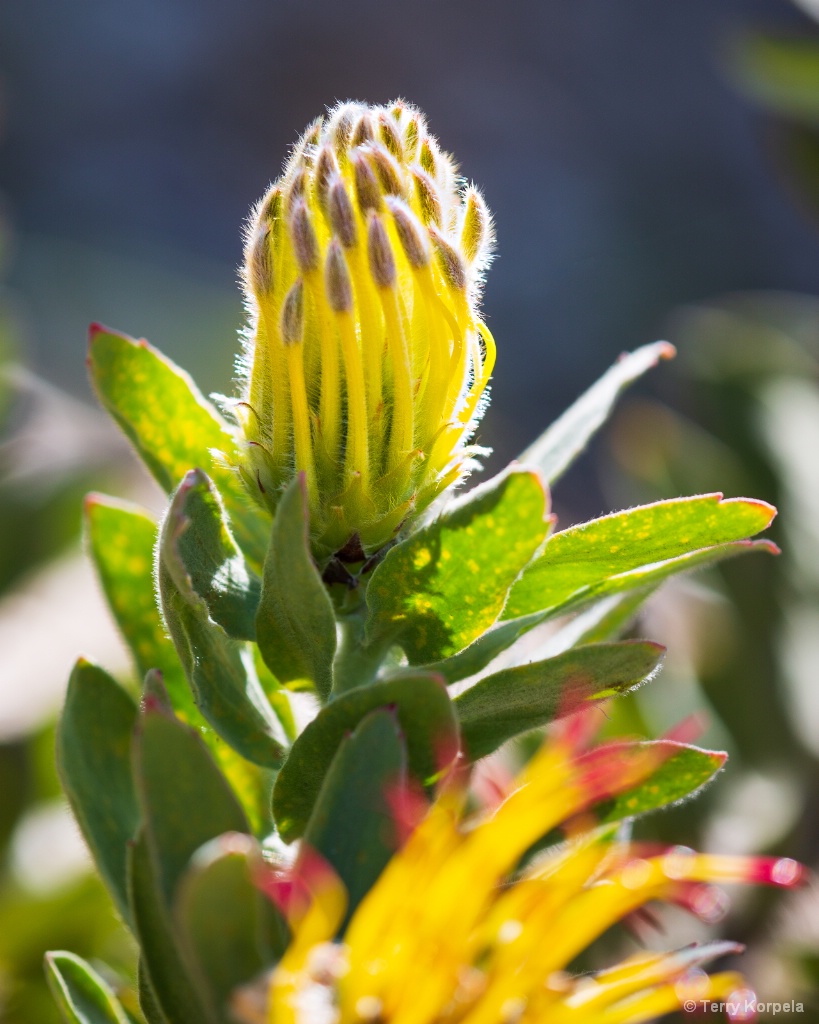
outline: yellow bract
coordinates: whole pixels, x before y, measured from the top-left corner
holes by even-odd
[[[518,779],[500,807],[478,819],[463,819],[463,791],[451,786],[442,792],[355,912],[340,942],[335,937],[346,910],[342,887],[324,870],[317,873],[310,909],[293,922],[293,941],[270,981],[264,1020],[272,1024],[621,1024],[635,1024],[678,1009],[687,1000],[725,999],[742,988],[742,977],[730,972],[707,976],[698,965],[739,948],[723,941],[670,953],[641,953],[599,974],[573,977],[565,971],[575,958],[612,925],[654,899],[674,900],[695,909],[710,906],[705,883],[720,881],[762,881],[793,885],[800,873],[794,862],[699,855],[680,848],[649,856],[631,845],[612,841],[610,829],[576,827],[573,836],[518,873],[520,859],[539,838],[604,796],[626,790],[657,768],[657,756],[650,751],[627,755],[612,746],[580,755],[565,738],[546,745]]]
[[[476,450],[467,446],[480,414],[495,356],[494,341],[478,314],[481,278],[491,253],[491,217],[479,193],[456,176],[454,163],[428,132],[422,113],[400,101],[386,107],[343,103],[313,124],[296,146],[284,172],[253,211],[247,234],[244,275],[250,318],[246,350],[246,393],[236,407],[244,435],[238,468],[254,499],[274,511],[282,490],[296,472],[305,473],[315,551],[322,556],[340,552],[349,562],[378,550],[447,487],[463,477]]]

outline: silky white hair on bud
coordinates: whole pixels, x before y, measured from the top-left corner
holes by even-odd
[[[288,292],[283,305],[281,317],[281,333],[284,344],[288,346],[301,343],[303,337],[304,315],[304,287],[301,279],[297,279]]]
[[[395,284],[397,274],[394,254],[382,219],[376,214],[371,211],[368,221],[368,254],[371,273],[376,284],[381,288],[388,288]]]
[[[377,210],[381,208],[382,198],[378,180],[365,151],[360,147],[352,151],[351,160],[353,166],[355,187],[359,208],[363,214],[370,210]]]
[[[412,267],[419,269],[429,264],[429,248],[424,237],[424,229],[406,203],[394,197],[388,197],[386,203],[392,215],[398,237],[408,261]]]
[[[319,244],[306,202],[300,199],[293,208],[290,221],[290,230],[293,247],[297,262],[303,273],[307,273],[318,269],[320,255]]]

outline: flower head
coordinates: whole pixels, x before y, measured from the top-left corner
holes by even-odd
[[[292,943],[270,979],[260,1021],[281,1024],[604,1024],[636,1024],[679,1009],[686,1000],[724,1000],[743,989],[742,977],[730,971],[707,976],[700,968],[706,961],[741,951],[734,943],[716,942],[667,953],[639,953],[600,973],[571,976],[566,969],[600,934],[653,901],[674,902],[708,918],[722,903],[712,885],[721,882],[764,882],[792,886],[802,873],[794,861],[701,855],[687,849],[649,850],[614,839],[611,827],[590,827],[578,818],[592,803],[631,788],[658,767],[651,750],[628,755],[618,743],[582,754],[567,735],[546,745],[514,782],[500,805],[473,817],[465,816],[462,787],[445,786],[356,910],[339,940],[337,933],[346,911],[343,888],[327,867],[309,852],[297,864],[298,886],[288,888]],[[532,845],[559,825],[574,822],[567,839],[520,867]]]
[[[245,442],[240,457],[240,472],[253,498],[273,511],[283,488],[297,472],[305,474],[314,545],[318,553],[348,552],[350,561],[378,550],[450,485],[464,477],[475,450],[467,446],[480,414],[494,360],[494,343],[478,312],[481,278],[492,248],[491,217],[478,191],[457,178],[452,158],[440,149],[419,111],[400,101],[386,106],[342,103],[309,128],[297,144],[283,172],[254,210],[247,231],[244,278],[251,319],[247,339],[245,395],[237,407]]]

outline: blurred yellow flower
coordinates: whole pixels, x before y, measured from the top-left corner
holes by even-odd
[[[636,1024],[679,1009],[686,1001],[729,1000],[733,993],[746,992],[741,975],[729,971],[707,976],[699,965],[741,949],[732,943],[716,942],[667,953],[641,953],[597,974],[573,976],[565,970],[601,933],[654,900],[672,901],[706,917],[722,903],[708,883],[751,881],[793,886],[802,873],[795,861],[700,855],[682,848],[650,852],[614,839],[612,828],[585,826],[578,816],[599,800],[630,789],[659,766],[651,749],[634,752],[616,744],[581,753],[568,733],[546,744],[510,787],[510,792],[493,812],[465,815],[463,786],[446,785],[352,916],[340,940],[337,934],[346,913],[345,891],[328,867],[307,850],[296,866],[310,899],[290,903],[292,944],[273,973],[259,1020],[275,1024],[608,1024]],[[570,837],[518,868],[532,846],[554,828],[569,823]]]
[[[281,178],[274,183],[252,213],[247,234],[244,276],[250,320],[246,341],[244,397],[236,407],[244,437],[239,468],[249,492],[273,512],[282,490],[297,472],[305,474],[315,551],[324,556],[341,551],[346,561],[356,561],[385,545],[408,519],[418,515],[449,485],[463,478],[476,451],[467,445],[479,418],[495,356],[494,343],[478,312],[482,274],[491,255],[492,219],[478,191],[458,178],[451,157],[440,149],[419,111],[401,101],[385,106],[342,103],[312,125],[297,144]]]

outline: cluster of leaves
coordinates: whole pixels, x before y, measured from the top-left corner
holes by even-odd
[[[286,924],[253,883],[265,846],[301,839],[329,862],[347,887],[350,914],[377,877],[399,840],[389,826],[388,792],[398,785],[429,786],[459,757],[468,763],[496,751],[506,741],[572,711],[631,690],[656,673],[664,650],[650,641],[616,639],[650,592],[669,576],[750,550],[772,550],[770,542],[748,540],[769,525],[774,509],[761,502],[712,494],[657,502],[554,532],[547,490],[603,423],[622,389],[672,350],[661,343],[625,356],[505,472],[444,507],[437,516],[402,537],[376,562],[340,583],[311,553],[303,483],[296,477],[280,500],[273,522],[245,502],[238,479],[212,453],[231,449],[230,427],[185,374],[148,345],[98,328],[92,335],[89,366],[99,396],[171,498],[161,525],[142,509],[97,495],[86,501],[87,540],[109,604],[133,655],[137,677],[144,679],[140,703],[102,669],[82,659],[73,672],[59,734],[59,766],[66,792],[105,881],[140,947],[139,1006],[147,1022],[227,1021],[230,992],[276,962],[287,941]],[[673,743],[655,777],[599,812],[610,822],[634,817],[690,796],[719,771],[725,755]],[[48,972],[67,1020],[125,1022],[132,1013],[92,968],[69,954],[51,954]],[[551,641],[550,656],[532,660],[517,641],[553,618],[565,620]],[[318,713],[299,732],[290,700],[293,690],[313,693]]]

